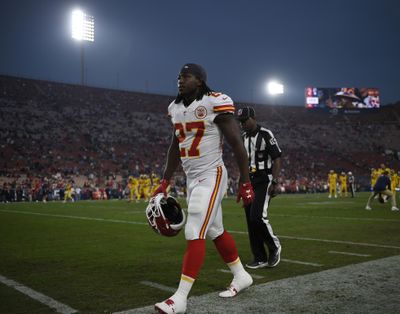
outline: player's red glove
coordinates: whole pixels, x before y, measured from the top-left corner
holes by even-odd
[[[155,191],[152,196],[154,196],[160,193],[163,193],[165,197],[166,195],[167,197],[167,189],[169,185],[169,181],[165,180],[167,179],[162,179],[160,182],[160,184]]]
[[[247,183],[239,184],[239,190],[238,190],[236,202],[239,203],[241,198],[243,201],[243,206],[245,207],[249,205],[253,202],[254,198],[254,192],[252,186],[250,182],[245,182]]]

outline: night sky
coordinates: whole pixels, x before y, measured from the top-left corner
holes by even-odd
[[[186,61],[202,64],[208,73],[208,84],[215,90],[224,92],[237,101],[294,105],[304,106],[304,88],[308,86],[325,87],[380,87],[382,105],[400,100],[400,0],[338,0],[334,1],[306,0],[255,1],[229,0],[176,1],[172,0],[102,0],[90,1],[32,0],[2,0],[0,7],[0,29],[1,35],[0,74],[72,83],[80,83],[80,43],[71,38],[71,10],[78,8],[95,17],[95,42],[85,45],[86,85],[171,95],[177,94],[176,79],[180,68]],[[285,85],[285,94],[272,99],[265,91],[265,84],[270,79],[276,79]]]

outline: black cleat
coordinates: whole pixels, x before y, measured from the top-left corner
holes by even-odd
[[[266,261],[254,261],[252,262],[245,265],[245,266],[250,269],[254,269],[263,268],[268,266],[268,262]]]
[[[267,267],[274,267],[278,265],[280,261],[281,247],[280,245],[274,252],[270,253],[268,259],[268,263]]]

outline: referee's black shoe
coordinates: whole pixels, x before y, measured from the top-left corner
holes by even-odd
[[[278,265],[280,261],[281,247],[280,245],[277,249],[269,254],[267,267],[274,267]]]
[[[254,261],[252,262],[245,265],[245,266],[250,269],[254,269],[263,268],[268,266],[268,261]]]

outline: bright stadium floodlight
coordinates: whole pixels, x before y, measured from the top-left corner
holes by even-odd
[[[267,90],[270,95],[279,95],[284,93],[284,86],[280,83],[273,81],[267,83]]]
[[[94,17],[90,15],[85,14],[82,10],[74,10],[72,13],[72,28],[71,35],[73,39],[80,41],[81,49],[81,85],[84,85],[84,70],[85,72],[84,63],[84,41],[90,42],[94,42]]]
[[[74,39],[81,41],[81,40],[86,41],[94,42],[94,17],[90,15],[85,14],[82,10],[76,10],[72,12],[72,32],[71,34]]]

